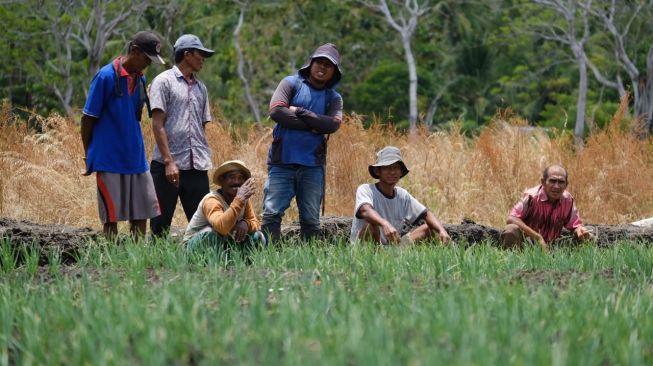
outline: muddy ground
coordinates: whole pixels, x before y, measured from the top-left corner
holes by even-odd
[[[19,260],[24,252],[21,248],[28,247],[40,250],[39,264],[46,264],[49,257],[55,253],[59,254],[62,264],[73,263],[80,250],[85,247],[87,242],[97,239],[100,233],[89,228],[79,228],[62,225],[45,225],[24,221],[0,218],[0,238],[4,238],[3,242],[10,238],[9,242]],[[639,241],[653,244],[653,228],[647,228],[630,225],[591,225],[585,225],[597,235],[594,244],[603,247],[612,245],[616,242],[622,240]],[[468,246],[483,242],[487,242],[493,245],[498,245],[499,229],[477,224],[470,220],[464,220],[460,225],[444,225],[454,241],[464,243]],[[349,238],[352,218],[327,216],[322,218],[322,236],[327,239],[336,237]],[[297,223],[282,226],[282,232],[285,238],[297,238],[299,234],[299,227]],[[562,237],[554,244],[558,246],[576,246],[569,233],[564,233]]]
[[[653,228],[647,228],[630,225],[596,225],[588,224],[585,226],[597,235],[594,244],[602,247],[609,246],[620,240],[627,240],[647,242],[653,244]],[[498,245],[498,241],[500,233],[500,229],[478,224],[471,220],[465,219],[461,224],[455,225],[446,224],[444,225],[452,239],[457,242],[463,242],[468,246],[487,241],[493,245]],[[340,217],[328,216],[321,219],[322,233],[324,237],[342,236],[349,237],[352,217]],[[577,244],[573,240],[570,232],[563,231],[563,235],[553,244],[557,246],[572,246]],[[282,228],[283,234],[288,237],[298,237],[299,233],[299,226],[297,222]]]
[[[22,248],[37,248],[40,252],[39,265],[47,264],[49,256],[56,254],[60,255],[61,263],[66,264],[75,263],[78,252],[83,248],[89,240],[95,240],[100,233],[90,228],[79,228],[62,225],[45,225],[37,224],[27,221],[19,221],[10,219],[0,218],[0,244],[4,247],[8,238],[12,247],[19,262],[23,260],[25,252]]]

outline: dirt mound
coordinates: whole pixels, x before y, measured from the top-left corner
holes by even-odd
[[[8,238],[15,256],[20,263],[24,254],[22,250],[25,246],[39,250],[39,264],[46,264],[53,253],[59,253],[62,263],[66,264],[74,262],[77,255],[89,240],[96,240],[100,233],[89,228],[78,228],[62,225],[44,225],[23,221],[0,218],[0,239]],[[653,243],[653,228],[630,225],[586,225],[596,236],[595,245],[604,247],[612,245],[617,241],[624,240],[643,242],[648,244]],[[477,224],[471,220],[465,219],[460,225],[444,225],[453,240],[468,246],[483,242],[498,245],[500,230],[495,228]],[[322,238],[329,240],[340,238],[346,241],[349,237],[353,217],[326,216],[321,219]],[[299,223],[295,222],[291,224],[282,226],[282,233],[285,238],[292,239],[299,238]],[[577,244],[572,240],[570,232],[566,232],[556,241],[555,246],[572,246]]]
[[[603,247],[613,245],[616,241],[624,240],[653,243],[653,227],[640,227],[632,225],[586,225],[596,236],[595,244]],[[468,246],[483,242],[487,242],[498,245],[500,229],[478,224],[469,219],[464,219],[461,224],[457,225],[446,224],[444,225],[449,234],[455,242],[461,242]],[[325,216],[321,218],[321,229],[323,238],[331,238],[335,237],[348,238],[351,230],[352,217]],[[282,235],[287,238],[298,238],[300,231],[299,222],[282,226]],[[572,234],[564,230],[562,236],[555,242],[555,246],[573,246],[578,244],[572,238]]]
[[[653,243],[653,227],[640,227],[628,224],[626,225],[586,225],[592,231],[597,238],[596,243],[600,246],[609,246],[620,240],[625,240],[641,242]]]
[[[22,248],[26,246],[40,251],[39,264],[42,265],[46,264],[50,255],[54,253],[58,253],[63,264],[73,263],[78,253],[84,246],[87,241],[96,239],[99,233],[89,228],[78,228],[62,225],[45,225],[37,224],[26,221],[19,221],[10,219],[0,218],[0,239],[8,239],[10,244],[19,263],[24,260]]]
[[[454,242],[462,242],[468,245],[486,241],[494,243],[498,243],[500,232],[500,230],[490,227],[477,224],[473,221],[465,218],[460,225],[452,225],[444,224],[445,228]]]
[[[352,217],[325,216],[320,218],[321,238],[327,239],[336,237],[343,238],[349,238],[350,232],[351,231]],[[284,238],[291,239],[298,239],[300,236],[300,227],[299,222],[295,222],[286,225],[282,225],[281,231]]]
[[[497,229],[477,224],[470,220],[466,220],[460,225],[444,225],[450,235],[454,241],[458,242],[462,241],[468,244],[478,243],[487,240],[492,240],[497,241],[500,233]],[[339,237],[349,239],[353,217],[326,216],[321,218],[321,238],[328,238]],[[298,221],[282,227],[282,235],[287,238],[294,239],[299,238],[300,232],[300,226]]]

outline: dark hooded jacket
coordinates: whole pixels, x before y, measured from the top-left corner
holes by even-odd
[[[298,74],[284,78],[277,88],[270,102],[270,116],[277,124],[273,131],[273,142],[268,155],[268,164],[297,164],[307,166],[319,166],[324,164],[326,160],[326,139],[324,135],[335,132],[339,128],[342,117],[342,97],[335,90],[342,76],[339,53],[335,45],[328,43],[317,48],[304,65],[298,70]],[[334,75],[323,89],[316,89],[308,81],[310,74],[310,67],[313,59],[323,57],[330,60],[335,66]],[[289,106],[297,107],[296,113],[290,112]]]
[[[305,79],[309,79],[310,73],[310,67],[314,59],[324,57],[330,60],[335,66],[335,73],[331,80],[326,84],[325,88],[330,89],[335,88],[341,79],[342,75],[340,67],[340,55],[335,45],[331,43],[327,43],[315,49],[315,51],[302,67],[298,70],[298,74]]]

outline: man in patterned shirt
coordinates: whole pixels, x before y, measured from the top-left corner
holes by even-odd
[[[534,187],[525,191],[522,197],[511,210],[507,219],[507,225],[501,235],[501,242],[503,246],[508,248],[521,246],[525,235],[538,244],[544,249],[548,249],[549,244],[560,235],[563,227],[573,232],[575,237],[580,240],[588,239],[592,237],[591,233],[584,227],[572,196],[566,189],[568,182],[568,173],[562,166],[554,165],[544,169],[540,186]]]
[[[204,47],[196,35],[187,34],[182,36],[175,42],[175,67],[161,73],[153,80],[150,92],[150,97],[152,112],[152,127],[156,143],[150,168],[161,210],[161,215],[151,220],[152,234],[159,236],[169,230],[176,206],[179,197],[186,217],[190,220],[202,199],[209,191],[208,169],[212,168],[211,153],[205,136],[205,124],[211,121],[210,109],[206,86],[194,75],[201,70],[205,59],[213,55],[214,51]]]

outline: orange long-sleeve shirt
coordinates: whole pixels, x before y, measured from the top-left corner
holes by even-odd
[[[205,216],[213,229],[221,235],[227,235],[232,232],[240,218],[243,211],[242,219],[247,223],[249,233],[260,230],[260,224],[254,212],[253,207],[250,201],[244,202],[236,197],[226,209],[221,201],[215,197],[208,197],[204,202],[202,209]]]

